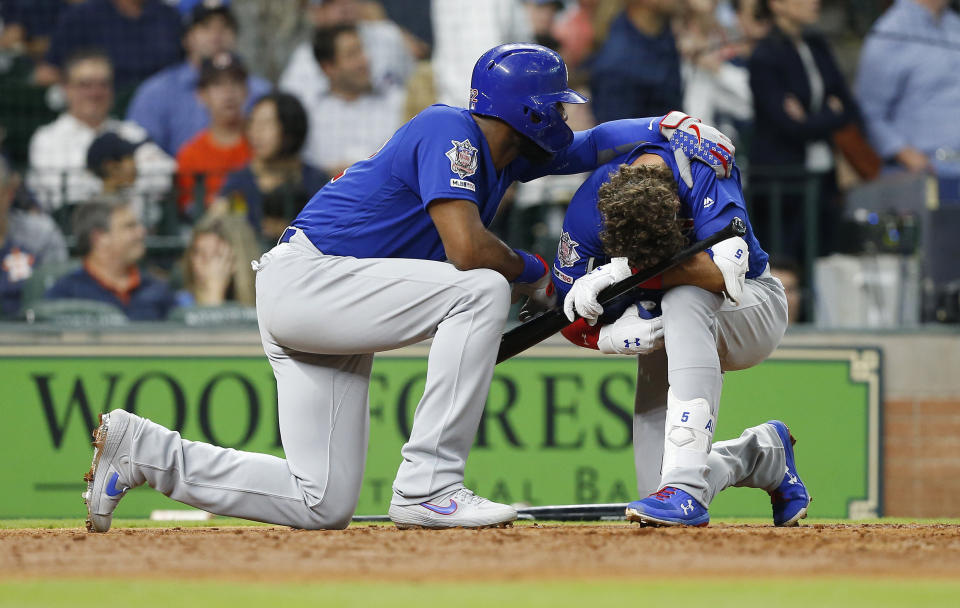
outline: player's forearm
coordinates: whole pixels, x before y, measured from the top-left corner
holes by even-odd
[[[470,270],[484,268],[495,270],[503,275],[508,281],[512,281],[520,275],[524,267],[524,263],[521,257],[492,233],[485,230],[472,235],[468,246],[460,248],[454,253],[448,251],[448,258],[458,270]]]
[[[714,293],[721,293],[724,289],[724,282],[722,274],[706,252],[701,252],[692,258],[664,272],[663,277],[663,289],[683,285],[692,285]]]

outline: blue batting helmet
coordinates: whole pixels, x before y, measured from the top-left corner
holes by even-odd
[[[561,57],[555,51],[536,44],[504,44],[493,48],[482,55],[475,65],[472,75],[469,110],[477,114],[499,118],[552,155],[570,145],[574,133],[565,123],[563,112],[557,106],[558,102],[575,103],[587,103],[586,97],[568,88],[567,69]]]

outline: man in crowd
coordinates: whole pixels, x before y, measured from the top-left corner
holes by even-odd
[[[178,61],[180,54],[179,44],[181,25],[178,11],[161,0],[89,0],[71,7],[62,13],[52,37],[50,48],[43,63],[38,66],[34,76],[37,83],[44,86],[56,83],[69,56],[80,49],[95,47],[104,48],[115,68],[115,82],[120,90],[126,92],[153,73]]]
[[[21,307],[22,292],[25,282],[41,264],[61,262],[67,260],[67,250],[64,238],[51,218],[37,210],[15,207],[20,184],[20,177],[11,170],[7,163],[0,156],[0,317],[9,317],[18,313]]]
[[[187,211],[192,201],[202,202],[204,206],[209,205],[220,190],[229,172],[240,169],[250,161],[252,152],[244,132],[245,121],[244,104],[247,97],[247,70],[238,56],[228,52],[222,52],[203,61],[197,85],[197,94],[211,116],[210,126],[199,133],[186,143],[177,154],[178,174],[177,183],[179,192],[178,199],[182,211]],[[197,188],[198,178],[202,180],[202,188]]]
[[[960,177],[960,120],[938,120],[934,117],[955,116],[960,105],[960,79],[957,75],[960,64],[960,15],[948,8],[949,0],[898,0],[879,18],[866,38],[862,49],[855,89],[871,142],[880,156],[889,162],[909,171],[934,173],[948,177]]]
[[[316,31],[338,25],[356,25],[370,63],[370,76],[375,87],[402,86],[414,71],[414,59],[402,30],[394,23],[385,19],[368,19],[365,10],[367,3],[363,0],[311,0],[307,15],[315,29],[312,40],[304,42],[294,50],[280,78],[278,88],[294,95],[308,108],[329,89],[330,84],[326,75],[315,58],[313,45],[319,35]]]
[[[108,115],[114,99],[112,65],[108,56],[100,50],[82,50],[73,54],[64,65],[63,84],[68,108],[53,122],[38,129],[30,141],[28,186],[46,210],[56,209],[64,204],[82,203],[99,194],[102,186],[98,178],[85,169],[88,148],[99,133],[112,132],[132,143],[143,143],[148,136],[141,127],[132,122],[113,119]],[[152,142],[146,142],[138,146],[134,156],[140,178],[135,186],[134,208],[139,217],[145,218],[150,205],[169,191],[175,162]]]
[[[226,0],[207,0],[197,3],[187,17],[183,42],[186,60],[164,70],[147,79],[137,90],[127,112],[127,119],[135,122],[144,127],[152,140],[170,155],[175,155],[181,146],[210,124],[210,115],[198,98],[196,92],[200,66],[203,60],[224,51],[235,51],[237,36],[237,21]],[[247,79],[247,97],[244,110],[249,110],[253,103],[271,90],[270,82],[251,74]]]
[[[165,283],[140,270],[138,264],[145,254],[144,238],[145,230],[128,204],[116,204],[94,201],[77,208],[74,215],[73,234],[77,240],[77,250],[83,259],[83,266],[58,280],[45,294],[46,299],[84,299],[109,303],[122,310],[130,320],[149,321],[164,319],[173,304],[173,295]]]
[[[329,80],[330,89],[305,108],[309,118],[310,126],[304,152],[304,160],[334,176],[353,163],[371,155],[387,140],[400,124],[404,100],[404,91],[397,86],[375,91],[370,77],[370,64],[357,28],[351,25],[342,25],[317,30],[314,47],[315,57]]]

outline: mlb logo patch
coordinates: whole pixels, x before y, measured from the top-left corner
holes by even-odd
[[[472,145],[469,139],[461,141],[451,140],[453,146],[445,155],[450,160],[451,166],[451,170],[458,175],[461,179],[475,174],[478,167],[478,149]]]
[[[581,258],[575,249],[580,245],[570,237],[569,232],[563,232],[558,247],[557,256],[560,262],[560,267],[573,267]]]

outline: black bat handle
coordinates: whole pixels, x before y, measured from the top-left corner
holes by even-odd
[[[665,271],[726,239],[737,237],[743,237],[746,233],[746,223],[740,218],[735,216],[727,226],[708,237],[687,247],[668,259],[644,271],[630,276],[602,290],[598,295],[598,301],[603,307],[618,297],[634,289],[641,284],[659,275]],[[570,324],[561,307],[553,309],[505,333],[502,337],[497,359],[497,364],[508,359],[551,336]]]

